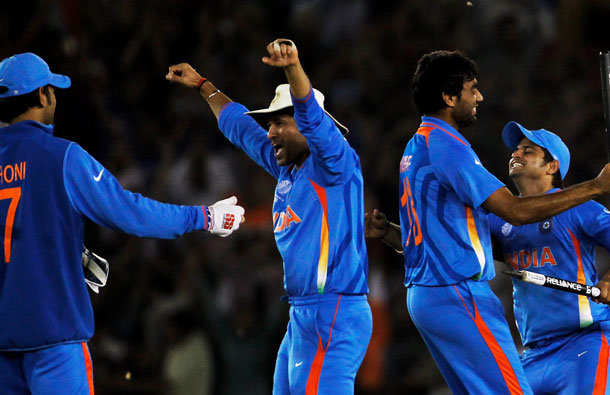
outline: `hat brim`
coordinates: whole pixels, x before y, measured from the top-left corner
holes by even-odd
[[[272,117],[279,114],[294,113],[293,105],[271,110],[267,109],[255,110],[246,112],[243,114],[250,115],[263,129],[267,130],[268,128],[267,121]],[[344,136],[349,133],[349,129],[339,122],[327,111],[324,108],[323,111],[331,118],[342,134]]]
[[[519,143],[524,136],[534,143],[540,146],[544,146],[544,142],[537,138],[532,132],[525,128],[517,122],[511,121],[505,125],[502,133],[502,137],[503,141],[507,147],[513,150],[516,149]]]
[[[67,76],[59,74],[55,74],[51,73],[51,80],[50,78],[49,84],[53,86],[58,88],[65,89],[71,86],[71,79]]]

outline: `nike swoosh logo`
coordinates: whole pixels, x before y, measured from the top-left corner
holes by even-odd
[[[583,352],[578,354],[578,358],[579,357],[583,355],[589,351],[585,351]]]
[[[300,367],[298,366],[302,365],[303,362],[297,362],[299,363],[295,363],[295,367]]]
[[[477,165],[481,165],[481,162],[475,159],[475,164]]]
[[[102,169],[98,175],[93,177],[96,182],[99,182],[101,180],[102,174],[104,171],[104,169]]]

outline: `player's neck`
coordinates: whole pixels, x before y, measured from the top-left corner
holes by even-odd
[[[550,190],[554,188],[551,181],[547,182],[543,180],[531,181],[533,180],[527,180],[513,179],[514,182],[521,196],[530,196],[541,195],[546,193]]]

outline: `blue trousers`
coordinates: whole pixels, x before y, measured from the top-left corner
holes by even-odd
[[[588,394],[610,394],[610,386],[608,384],[610,321],[599,322],[571,334],[550,339],[543,345],[526,350],[521,357],[524,369],[534,393],[538,395],[550,394],[557,395]]]
[[[453,394],[532,394],[524,372],[505,317],[503,307],[486,282],[466,280],[454,285],[433,287],[413,286],[408,289],[407,304],[411,318],[422,336],[430,352]]]
[[[39,395],[70,394],[89,395],[94,393],[93,384],[93,373],[90,355],[86,342],[78,343],[64,344],[31,351],[22,351],[0,352],[0,392],[4,395],[11,395],[34,394]]]
[[[287,330],[278,353],[274,376],[273,395],[303,394],[310,395],[345,395],[354,393],[354,380],[366,352],[372,331],[372,314],[365,295],[348,295],[327,294],[308,297],[290,298],[290,319]]]

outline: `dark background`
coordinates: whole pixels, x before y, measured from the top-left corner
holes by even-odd
[[[486,167],[514,191],[506,172],[510,151],[501,143],[501,129],[512,119],[531,129],[546,128],[560,135],[571,149],[572,163],[566,181],[567,186],[596,176],[606,161],[598,52],[610,49],[607,22],[610,18],[608,0],[475,0],[472,6],[457,0],[370,1],[366,0],[302,1],[91,0],[19,1],[5,5],[0,15],[0,58],[29,51],[44,57],[53,71],[72,77],[72,88],[58,92],[55,135],[77,141],[115,175],[125,188],[159,200],[182,204],[209,204],[235,193],[247,210],[247,221],[233,237],[223,240],[199,232],[171,241],[140,239],[90,224],[87,229],[85,245],[111,262],[109,285],[93,296],[97,331],[91,343],[97,394],[270,394],[275,355],[285,329],[288,305],[282,302],[282,262],[272,237],[271,210],[275,180],[224,139],[205,103],[191,90],[169,84],[164,78],[169,65],[187,61],[233,99],[253,109],[267,107],[276,85],[285,81],[281,71],[262,64],[266,44],[279,36],[293,39],[314,86],[326,94],[326,108],[352,131],[347,138],[361,157],[365,181],[366,209],[379,208],[393,221],[398,221],[398,165],[405,145],[420,123],[411,98],[410,79],[420,55],[436,49],[461,49],[480,64],[479,85],[485,99],[478,109],[478,123],[464,131]],[[406,311],[402,257],[377,241],[369,243],[371,303],[374,313],[375,334],[357,380],[357,394],[444,394],[448,391]],[[505,304],[510,323],[510,282],[502,274],[492,283]]]

